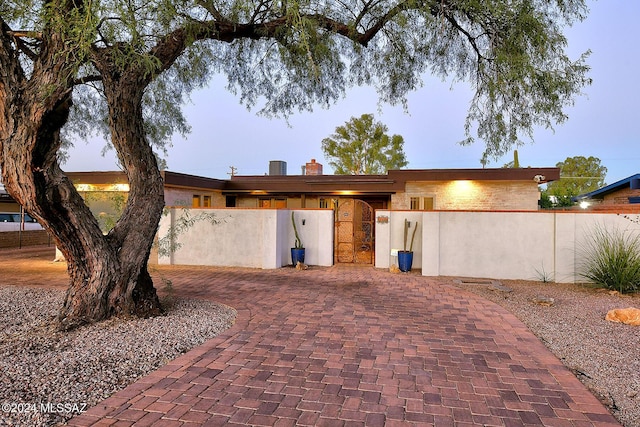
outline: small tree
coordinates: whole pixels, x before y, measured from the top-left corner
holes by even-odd
[[[605,179],[607,168],[601,165],[601,160],[595,157],[574,156],[576,157],[568,157],[565,161],[555,164],[561,169],[560,180],[548,184],[547,190],[550,195],[554,196],[559,200],[568,200],[572,197],[599,189],[605,185]]]
[[[408,164],[403,150],[404,140],[402,136],[396,135],[391,136],[387,135],[388,128],[380,122],[375,122],[373,114],[364,114],[359,118],[352,117],[345,125],[337,127],[334,134],[322,140],[322,148],[336,174],[366,175],[386,173],[388,169],[400,169]]]

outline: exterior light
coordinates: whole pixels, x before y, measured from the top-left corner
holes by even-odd
[[[127,192],[129,191],[129,184],[123,183],[121,184],[114,184],[110,187],[108,191]]]
[[[588,202],[584,200],[580,202],[579,206],[583,209],[587,209],[589,206],[589,202]]]
[[[91,191],[93,190],[93,186],[90,184],[76,184],[76,190],[80,192],[84,192]]]

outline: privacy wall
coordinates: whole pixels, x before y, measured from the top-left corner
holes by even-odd
[[[579,272],[580,251],[596,227],[616,228],[633,233],[640,233],[637,215],[630,218],[615,214],[599,214],[576,212],[461,212],[453,211],[427,212],[404,211],[376,211],[376,268],[387,268],[398,261],[391,255],[403,247],[403,220],[418,221],[419,246],[414,243],[414,268],[421,268],[424,276],[451,276],[507,279],[540,280],[544,278],[558,282],[582,282]]]
[[[285,209],[193,209],[171,208],[161,220],[158,235],[163,247],[172,246],[177,248],[166,255],[159,254],[158,264],[226,266],[248,267],[269,269],[282,267],[291,264],[290,249],[294,244],[294,232],[290,214],[294,212],[300,238],[306,250],[305,263],[310,265],[331,266],[333,259],[333,210],[306,209],[294,211]]]

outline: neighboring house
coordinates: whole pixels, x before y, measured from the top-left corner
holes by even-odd
[[[6,191],[4,184],[0,180],[0,232],[5,231],[36,230],[42,230],[43,228],[27,213],[22,210],[20,206]]]
[[[615,210],[636,211],[640,212],[640,174],[636,174],[591,192],[574,197],[572,200],[580,204],[581,207],[585,209],[601,211]]]

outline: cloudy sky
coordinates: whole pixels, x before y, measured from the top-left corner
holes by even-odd
[[[405,113],[401,107],[379,106],[374,88],[352,89],[329,110],[318,109],[313,112],[294,115],[287,124],[284,120],[264,118],[240,105],[238,99],[226,91],[223,76],[212,80],[208,88],[193,94],[191,104],[184,107],[193,132],[185,139],[175,135],[167,160],[170,171],[227,179],[232,165],[240,175],[261,175],[267,173],[270,159],[286,161],[288,174],[300,174],[301,166],[313,158],[325,165],[324,173],[332,172],[323,156],[320,142],[352,117],[371,112],[389,128],[389,133],[403,135],[409,168],[479,168],[483,147],[482,140],[470,146],[461,146],[456,143],[464,137],[464,120],[471,97],[469,86],[464,83],[451,84],[427,76],[422,89],[409,95],[409,112]],[[521,166],[547,167],[574,156],[596,156],[608,170],[606,181],[611,183],[640,172],[640,83],[637,72],[640,67],[640,45],[637,41],[637,19],[640,14],[640,2],[625,0],[590,1],[589,18],[567,30],[570,56],[574,59],[589,48],[592,52],[589,61],[593,83],[568,111],[569,120],[552,131],[541,129],[536,131],[534,143],[518,148]],[[68,171],[117,170],[114,155],[101,156],[102,141],[94,140],[87,143],[77,142],[70,159],[62,168]],[[491,163],[488,167],[500,167],[513,159],[511,154]]]

